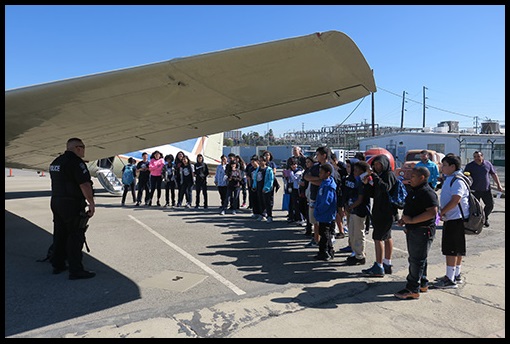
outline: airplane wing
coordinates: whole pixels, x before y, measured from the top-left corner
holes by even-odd
[[[329,31],[304,36],[198,55],[124,69],[9,90],[5,91],[5,118],[6,130],[5,155],[6,167],[35,169],[45,171],[53,159],[64,151],[67,138],[80,137],[87,146],[85,160],[96,160],[117,154],[235,129],[334,107],[351,102],[376,91],[373,73],[356,44],[345,33]]]

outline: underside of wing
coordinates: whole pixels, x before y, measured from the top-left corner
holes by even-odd
[[[67,138],[80,137],[87,146],[85,160],[95,160],[117,154],[235,129],[326,109],[349,103],[376,91],[372,70],[354,42],[342,32],[330,31],[305,36],[171,60],[162,62],[6,91],[5,95],[6,147],[6,167],[46,170],[52,160],[64,151]]]

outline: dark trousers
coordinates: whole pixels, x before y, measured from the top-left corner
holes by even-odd
[[[67,260],[69,264],[69,273],[76,273],[84,270],[82,263],[82,251],[85,240],[85,232],[79,228],[80,218],[80,210],[84,211],[85,207],[81,205],[79,201],[67,198],[52,198],[50,204],[53,215],[54,230],[53,235],[53,246],[54,252],[51,261],[53,268],[63,269],[66,265],[65,261]]]
[[[494,207],[494,201],[491,189],[487,191],[473,191],[473,195],[479,200],[481,199],[483,201],[484,205],[484,211],[486,219],[487,220]]]
[[[406,288],[413,292],[419,292],[420,282],[423,280],[428,283],[427,274],[427,259],[428,253],[434,238],[436,229],[434,225],[430,227],[424,227],[408,229],[406,231],[406,236],[408,253],[409,271],[407,277],[407,283]]]
[[[150,186],[149,179],[139,179],[138,183],[137,200],[138,203],[141,203],[142,198],[142,194],[145,190],[145,198],[144,200],[146,204],[149,200],[150,194]]]
[[[170,193],[171,195],[171,201],[172,206],[175,206],[175,196],[176,182],[174,181],[167,181],[165,184],[165,198],[166,204],[170,204]]]
[[[225,210],[228,208],[227,197],[227,187],[226,185],[224,186],[218,186],[218,191],[220,195],[221,207],[224,211]]]
[[[242,200],[242,204],[246,204],[247,198],[247,186],[245,181],[244,181],[242,182],[241,183],[241,190]]]
[[[153,196],[155,192],[156,190],[157,192],[157,199],[158,203],[161,197],[162,177],[163,176],[155,176],[151,175],[150,178],[150,189],[149,202],[152,202]]]
[[[248,208],[253,209],[254,209],[254,205],[256,201],[257,203],[257,193],[252,188],[248,186]],[[255,213],[254,210],[253,213]]]
[[[253,214],[258,215],[262,215],[264,209],[262,209],[262,201],[259,197],[257,190],[254,190],[250,188],[250,193],[249,195],[251,199],[250,204],[251,202],[252,210]]]
[[[319,244],[319,254],[329,254],[333,258],[334,252],[332,240],[333,235],[334,237],[335,220],[330,222],[319,222],[319,233],[320,237]]]
[[[124,204],[128,192],[131,191],[133,202],[133,203],[136,202],[135,189],[135,181],[134,181],[129,185],[124,184],[123,187],[123,192],[122,199],[121,203]]]
[[[182,202],[185,196],[187,204],[191,205],[192,203],[192,191],[193,183],[191,182],[185,182],[179,186],[179,193],[178,202],[177,202],[179,206],[182,205]]]
[[[203,196],[204,202],[204,207],[207,207],[208,205],[207,186],[207,184],[205,180],[203,181],[199,181],[197,180],[195,184],[196,194],[196,206],[198,207],[200,203],[200,194],[204,195]]]
[[[226,203],[230,205],[232,210],[235,210],[239,209],[239,201],[240,191],[240,187],[227,187],[227,198]]]
[[[290,195],[289,209],[290,221],[299,221],[299,222],[303,220],[302,217],[299,206],[299,190],[297,189],[293,189]]]
[[[370,213],[367,217],[366,215],[365,224],[365,231],[368,232],[370,227],[371,218]]]
[[[308,216],[308,211],[309,207],[308,204],[307,199],[308,198],[299,196],[298,201],[298,206],[300,214],[301,214],[302,220],[306,220],[307,224],[309,223]]]
[[[274,202],[274,198],[273,191],[271,191],[267,193],[262,192],[262,189],[257,189],[257,199],[260,207],[261,213],[266,212],[267,217],[272,217],[272,213]]]

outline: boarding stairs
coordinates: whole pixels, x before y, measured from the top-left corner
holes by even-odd
[[[123,185],[121,181],[117,177],[111,169],[99,169],[96,173],[98,181],[103,187],[106,190],[110,193],[116,195],[121,195],[123,190]]]

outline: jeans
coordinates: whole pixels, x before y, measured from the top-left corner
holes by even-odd
[[[494,201],[491,189],[487,191],[473,191],[473,195],[479,200],[481,199],[483,201],[484,205],[484,211],[486,219],[487,220],[492,211],[494,207]]]
[[[319,232],[320,238],[319,243],[319,254],[329,254],[332,258],[334,255],[334,249],[332,239],[334,236],[335,220],[330,222],[319,222]]]
[[[407,283],[406,288],[413,292],[419,292],[419,289],[421,280],[428,282],[427,277],[427,259],[428,253],[434,238],[436,230],[435,225],[430,227],[422,227],[407,229],[406,232],[407,247],[409,256],[408,260],[409,264],[409,272],[407,276]]]

